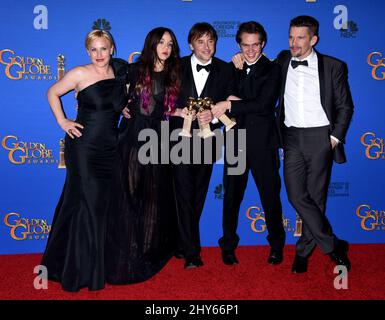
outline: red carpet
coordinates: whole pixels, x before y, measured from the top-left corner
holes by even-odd
[[[34,266],[40,264],[41,254],[13,255],[0,255],[0,300],[13,300],[63,300],[83,299],[128,300],[290,300],[348,300],[352,299],[365,300],[385,300],[385,244],[361,244],[350,246],[349,256],[352,263],[352,269],[348,276],[348,289],[336,290],[333,285],[336,276],[333,272],[334,266],[328,257],[315,250],[309,262],[309,269],[306,274],[296,275],[291,273],[291,266],[294,255],[294,246],[286,246],[285,251],[285,260],[281,265],[275,266],[268,265],[266,261],[269,250],[268,246],[248,247],[241,247],[236,251],[241,264],[234,266],[227,266],[222,263],[219,248],[213,247],[203,249],[202,257],[205,265],[199,269],[183,270],[183,260],[172,259],[160,273],[145,283],[123,286],[115,286],[107,285],[103,291],[89,292],[86,288],[77,293],[69,293],[62,291],[59,284],[50,281],[47,290],[37,290],[32,286],[35,275],[33,272]]]

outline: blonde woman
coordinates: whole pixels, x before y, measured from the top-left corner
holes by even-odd
[[[75,292],[86,286],[89,290],[98,290],[104,288],[104,256],[106,215],[110,200],[110,188],[113,162],[116,154],[119,115],[126,104],[125,84],[127,64],[123,60],[111,58],[115,48],[111,34],[103,30],[95,30],[87,34],[85,44],[91,63],[73,68],[47,91],[48,101],[58,124],[66,132],[65,143],[65,159],[67,170],[65,185],[54,215],[51,231],[42,262],[47,267],[49,279],[60,282],[64,290]],[[62,108],[60,97],[72,90],[77,90],[78,112],[75,122],[67,118]]]

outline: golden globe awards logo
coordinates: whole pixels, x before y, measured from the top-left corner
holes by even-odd
[[[4,224],[10,228],[10,234],[11,238],[17,241],[28,240],[42,240],[47,239],[50,231],[51,227],[45,219],[33,218],[32,219],[23,217],[18,213],[12,212],[5,215],[3,220]]]
[[[19,141],[18,137],[12,135],[8,135],[3,138],[1,142],[2,147],[8,152],[8,159],[11,163],[16,165],[29,164],[54,164],[58,163],[58,160],[54,159],[52,149],[48,149],[45,143],[37,142],[29,142]]]
[[[385,229],[385,211],[382,210],[372,209],[370,205],[366,204],[364,204],[357,207],[356,212],[357,217],[361,219],[361,223],[360,224],[362,229],[366,231],[382,230],[383,232]]]
[[[252,206],[247,209],[246,213],[246,217],[250,220],[251,220],[251,227],[252,231],[257,233],[261,233],[265,232],[267,227],[266,226],[265,214],[260,207],[254,206]],[[292,227],[290,223],[290,219],[283,217],[283,225],[285,229],[286,232],[293,232],[295,231],[293,227]]]
[[[217,33],[217,34],[219,38],[223,38],[227,37],[229,38],[233,38],[235,37],[240,24],[240,21],[214,21],[212,24]]]
[[[349,182],[332,182],[329,184],[328,191],[328,197],[348,197],[349,195]]]
[[[378,52],[373,52],[368,55],[367,59],[367,63],[372,67],[372,71],[371,74],[374,80],[385,80],[385,73],[384,69],[385,65],[384,60],[385,62],[385,58],[383,58],[382,53]]]
[[[366,147],[365,150],[365,155],[368,159],[372,160],[385,159],[384,146],[384,139],[382,138],[376,137],[375,133],[369,132],[367,132],[362,135],[360,140],[362,144]]]
[[[45,64],[42,58],[28,57],[21,56],[16,54],[13,50],[9,49],[4,49],[0,51],[0,63],[5,65],[5,74],[9,79],[14,80],[22,80],[20,79],[29,80],[55,80],[58,78],[51,74],[50,66]]]
[[[264,214],[259,207],[255,206],[252,206],[247,209],[246,213],[246,217],[252,221],[251,224],[251,228],[253,232],[260,233],[264,232],[266,229],[265,219]]]

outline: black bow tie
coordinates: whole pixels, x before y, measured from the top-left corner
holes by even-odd
[[[211,66],[211,64],[205,65],[203,65],[197,64],[196,68],[199,73],[201,69],[204,69],[208,72],[210,72]]]
[[[300,65],[307,66],[308,66],[308,62],[307,60],[299,61],[295,60],[291,60],[291,65],[294,69]]]

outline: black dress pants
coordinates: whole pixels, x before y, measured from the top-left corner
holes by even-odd
[[[308,257],[317,244],[323,253],[327,254],[333,251],[337,241],[337,239],[333,233],[332,228],[325,214],[328,188],[330,181],[333,160],[332,159],[332,151],[330,139],[329,126],[324,127],[304,128],[289,127],[284,129],[284,176],[285,184],[289,201],[295,209],[302,220],[302,234],[296,245],[296,252],[299,256]]]
[[[268,234],[267,238],[271,247],[277,250],[281,250],[284,246],[285,240],[285,231],[283,226],[282,211],[282,207],[280,197],[281,182],[279,174],[280,159],[277,149],[266,149],[250,147],[248,145],[246,159],[246,169],[244,173],[240,175],[228,175],[229,164],[225,160],[224,173],[224,191],[223,214],[223,236],[219,240],[219,244],[224,251],[232,251],[236,249],[239,241],[239,237],[236,232],[238,224],[240,206],[243,199],[249,176],[250,170],[257,187],[264,212]]]

